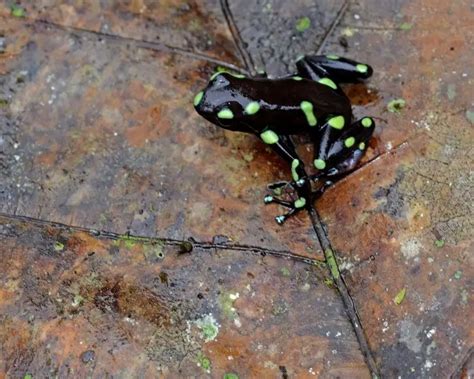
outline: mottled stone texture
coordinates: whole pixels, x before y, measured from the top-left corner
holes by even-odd
[[[10,377],[22,377],[29,372],[38,377],[71,375],[77,377],[92,376],[201,377],[220,377],[232,371],[242,377],[278,377],[283,369],[292,377],[345,375],[351,373],[360,378],[368,378],[368,372],[336,291],[325,284],[326,270],[295,261],[251,254],[247,251],[214,248],[203,244],[184,254],[181,244],[168,240],[135,239],[128,236],[105,237],[87,231],[22,221],[0,218],[0,241],[2,249],[0,304],[1,341],[0,370]]]
[[[228,372],[241,377],[369,377],[361,351],[327,271],[312,264],[323,256],[308,216],[303,213],[279,228],[272,218],[282,210],[262,204],[266,183],[289,178],[289,169],[254,137],[222,131],[199,118],[192,109],[192,99],[219,63],[244,66],[218,1],[49,1],[20,2],[13,16],[10,1],[0,2],[0,213],[0,376],[21,377],[29,373],[34,377],[65,376],[221,377]],[[323,51],[369,62],[376,71],[369,83],[345,86],[357,116],[372,115],[378,127],[361,167],[331,189],[316,203],[382,377],[469,377],[472,373],[473,329],[473,165],[474,126],[472,53],[474,16],[469,1],[357,1],[324,1],[234,0],[228,4],[253,62],[274,76],[290,71],[296,55],[315,52],[324,41]],[[393,114],[386,107],[392,99],[404,99],[406,106]],[[190,236],[197,242],[190,254],[179,244]],[[301,149],[304,156],[309,154],[303,139]],[[137,240],[125,233],[150,237]]]
[[[327,192],[317,206],[328,227],[329,236],[338,254],[346,279],[382,374],[387,377],[449,377],[468,359],[474,340],[472,314],[474,230],[473,203],[473,152],[474,132],[472,116],[473,72],[472,68],[473,14],[468,1],[445,3],[440,1],[410,2],[392,9],[378,6],[379,2],[366,1],[350,7],[338,30],[341,35],[354,34],[347,38],[350,47],[356,46],[375,67],[376,72],[370,86],[376,88],[382,101],[359,110],[380,116],[376,138],[379,157]],[[395,98],[406,99],[406,107],[396,114],[385,111],[388,101]],[[395,304],[394,299],[405,288],[406,294],[401,304]],[[339,38],[335,32],[333,47]],[[339,46],[335,52],[343,54]]]

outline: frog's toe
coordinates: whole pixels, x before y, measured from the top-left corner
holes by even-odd
[[[293,204],[287,201],[282,200],[276,197],[271,195],[268,195],[264,197],[264,203],[267,204],[275,203],[289,208],[293,208]]]
[[[287,181],[281,181],[273,183],[267,185],[268,189],[272,190],[281,188],[289,185],[290,183]]]
[[[295,182],[296,186],[301,188],[302,187],[306,184],[307,181],[303,178],[299,179],[299,180]]]
[[[281,215],[275,217],[275,221],[280,225],[284,224],[285,221],[289,218],[293,216],[298,213],[301,209],[296,208],[292,208],[288,213]]]
[[[264,202],[265,204],[269,204],[273,202],[274,198],[272,197],[274,196],[268,195],[264,197]]]
[[[286,216],[284,215],[280,215],[275,217],[275,221],[278,223],[276,224],[283,225],[286,220]]]

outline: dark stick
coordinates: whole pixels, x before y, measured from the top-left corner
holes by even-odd
[[[379,377],[377,367],[371,351],[370,349],[355,306],[354,302],[340,273],[332,247],[321,222],[320,217],[314,207],[310,207],[309,212],[314,229],[324,253],[329,270],[341,296],[346,313],[350,320],[357,338],[359,345],[369,369],[373,377]]]
[[[246,48],[246,45],[241,36],[231,12],[228,2],[228,0],[220,0],[221,7],[225,18],[232,35],[235,43],[245,65],[247,70],[251,76],[255,76],[256,72],[254,63],[249,53]]]
[[[335,28],[336,28],[347,9],[348,5],[348,0],[345,0],[344,4],[343,4],[330,27],[329,28],[326,32],[321,41],[316,52],[317,55],[319,55],[324,47],[328,39],[332,34]]]

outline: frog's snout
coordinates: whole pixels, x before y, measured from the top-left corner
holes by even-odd
[[[203,99],[204,95],[204,91],[199,91],[195,96],[193,102],[194,106],[196,109],[197,110],[202,107]]]
[[[205,92],[203,91],[199,91],[195,96],[193,102],[194,107],[197,113],[203,117],[209,120],[211,120],[214,114],[215,114],[215,110],[209,103],[205,98]]]

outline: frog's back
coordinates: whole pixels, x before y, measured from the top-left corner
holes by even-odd
[[[328,86],[314,81],[298,78],[286,78],[277,80],[259,79],[243,79],[240,90],[243,95],[260,103],[260,111],[247,121],[254,127],[271,127],[277,134],[298,134],[307,133],[309,128],[313,128],[322,124],[329,116],[342,115],[349,124],[352,118],[350,101],[345,95],[334,90]]]

